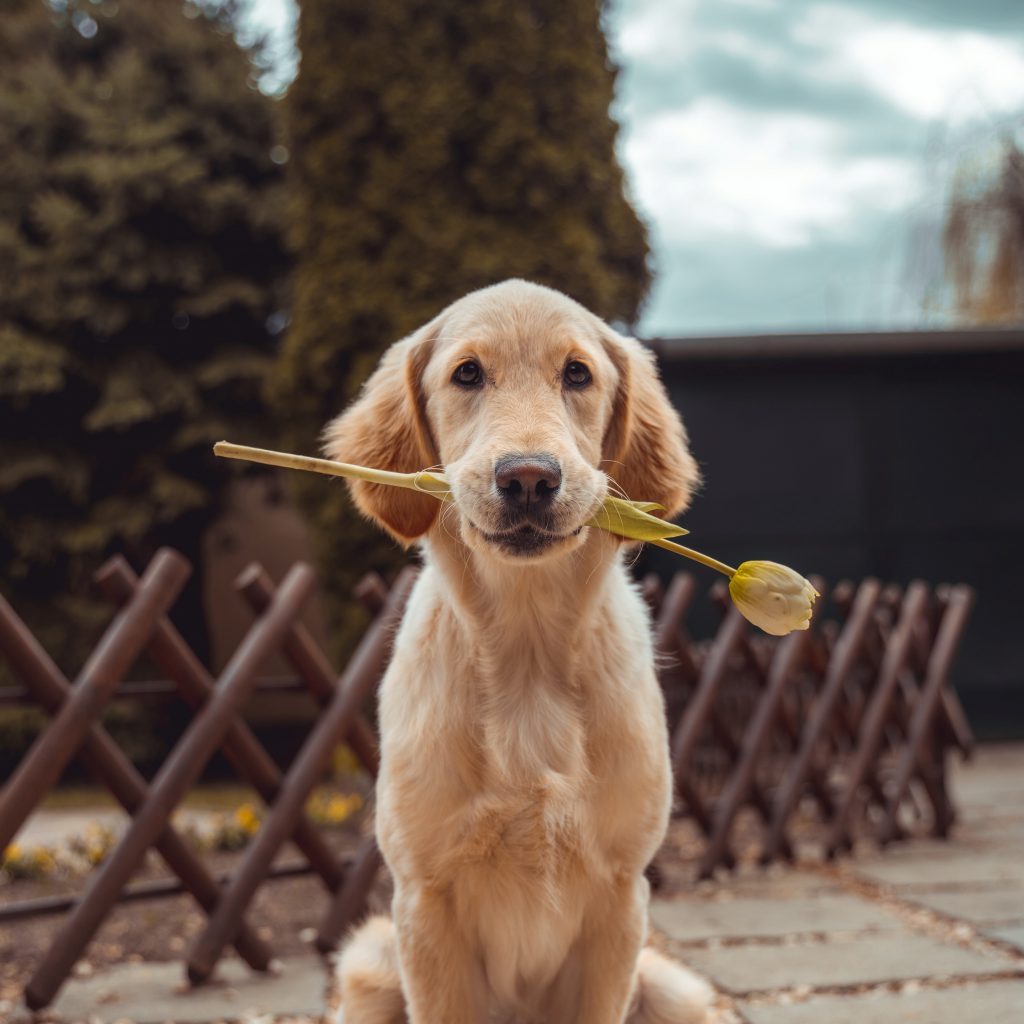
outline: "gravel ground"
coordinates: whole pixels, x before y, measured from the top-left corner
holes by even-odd
[[[110,914],[74,970],[77,976],[89,975],[112,964],[150,960],[165,961],[183,956],[191,940],[202,930],[206,917],[189,895],[120,905]],[[309,951],[315,928],[325,909],[325,887],[315,875],[279,880],[260,888],[247,917],[280,957]],[[62,914],[15,922],[0,929],[0,1006],[17,1002],[22,989],[64,921]],[[32,898],[81,892],[89,878],[0,883],[0,905]],[[355,824],[323,832],[340,857],[353,853],[360,837]],[[206,863],[215,874],[228,873],[241,857],[241,853],[211,853],[203,856]],[[166,868],[155,853],[150,855],[132,883],[168,877]],[[302,855],[290,844],[284,848],[275,863],[295,862]],[[380,880],[373,902],[378,906],[387,906],[387,879]]]

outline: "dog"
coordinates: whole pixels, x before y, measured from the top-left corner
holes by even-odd
[[[685,509],[699,477],[682,422],[668,400],[650,353],[559,292],[515,279],[471,293],[388,350],[357,400],[325,430],[325,453],[332,459],[403,472],[443,466],[454,500],[358,481],[349,484],[359,510],[406,545],[420,544],[425,565],[414,587],[379,696],[382,755],[376,806],[376,835],[394,880],[392,918],[373,917],[351,936],[337,963],[343,1024],[699,1024],[706,1020],[712,991],[702,980],[645,945],[649,891],[644,872],[668,829],[672,787],[666,722],[646,607],[627,573],[628,545],[587,523],[609,492],[659,503],[669,517]]]

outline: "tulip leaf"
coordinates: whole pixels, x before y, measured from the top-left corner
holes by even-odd
[[[647,502],[633,502],[623,499],[607,496],[600,510],[590,519],[588,524],[631,540],[646,541],[675,537],[687,534],[687,530],[675,524],[650,515],[648,510],[661,508],[657,503]]]

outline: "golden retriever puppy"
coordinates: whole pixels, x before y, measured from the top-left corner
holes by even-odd
[[[359,482],[350,484],[357,507],[401,541],[421,544],[425,565],[413,591],[380,694],[382,761],[377,790],[377,836],[395,882],[393,921],[376,917],[354,933],[339,961],[343,1024],[695,1024],[706,1019],[710,991],[703,981],[645,946],[649,890],[643,872],[663,839],[670,811],[671,779],[664,705],[655,674],[647,610],[626,571],[624,544],[586,523],[609,491],[661,503],[671,516],[685,507],[698,476],[680,419],[668,401],[649,353],[561,294],[521,281],[510,281],[470,294],[388,351],[357,401],[326,429],[326,453],[335,459],[405,472],[442,464],[456,501]]]

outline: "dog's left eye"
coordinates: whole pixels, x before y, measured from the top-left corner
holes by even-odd
[[[483,372],[479,364],[472,360],[468,360],[457,367],[453,374],[452,379],[453,383],[463,387],[474,387],[483,383]]]
[[[563,380],[566,386],[573,388],[582,388],[588,385],[592,379],[589,369],[582,362],[576,361],[572,361],[567,364],[563,373]]]

